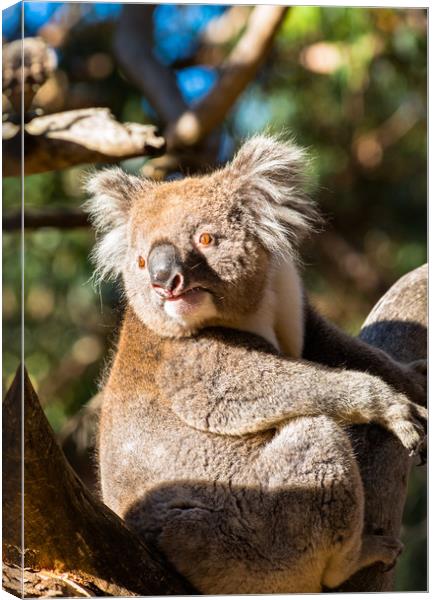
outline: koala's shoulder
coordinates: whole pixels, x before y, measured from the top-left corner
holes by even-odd
[[[235,367],[241,358],[248,356],[251,352],[276,353],[275,349],[263,339],[256,335],[229,328],[211,327],[202,330],[194,336],[166,341],[163,352],[164,362],[164,368],[172,368],[178,370],[187,370],[198,375],[204,371],[209,372],[218,369],[223,363],[226,368]]]

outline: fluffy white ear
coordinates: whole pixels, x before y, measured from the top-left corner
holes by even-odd
[[[265,246],[270,252],[281,257],[296,256],[297,248],[301,240],[315,228],[321,221],[314,204],[304,193],[305,180],[304,173],[307,161],[306,152],[291,142],[285,142],[271,136],[259,135],[249,139],[241,148],[228,168],[232,177],[236,179],[239,186],[238,190],[253,212],[257,221],[258,230],[257,232]]]
[[[149,185],[148,181],[126,173],[119,168],[110,168],[92,173],[85,182],[85,189],[91,197],[84,205],[84,209],[88,212],[97,234],[97,241],[91,256],[96,268],[94,275],[96,281],[99,282],[106,278],[116,278],[120,272],[127,248],[127,226],[130,209],[135,197]]]

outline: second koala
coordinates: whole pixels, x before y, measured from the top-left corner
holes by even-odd
[[[100,237],[94,253],[99,277],[122,274],[127,306],[116,354],[104,387],[99,436],[100,479],[104,502],[145,539],[160,549],[181,573],[205,594],[315,592],[338,586],[357,570],[374,562],[393,563],[402,548],[398,539],[363,534],[363,492],[359,470],[343,425],[376,422],[395,434],[410,452],[415,452],[424,434],[426,410],[416,402],[423,402],[425,380],[419,373],[337,330],[313,311],[305,297],[296,266],[297,246],[316,224],[315,206],[300,193],[303,153],[293,146],[262,135],[247,142],[229,165],[211,175],[158,184],[112,169],[92,176],[87,187],[93,198],[87,203]],[[323,365],[305,360],[313,353],[307,340],[316,339],[314,353],[324,353]],[[358,370],[344,368],[348,361]]]

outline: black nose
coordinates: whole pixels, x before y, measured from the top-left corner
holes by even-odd
[[[182,272],[182,266],[177,257],[175,248],[169,244],[161,244],[153,248],[148,258],[148,267],[152,285],[157,288],[162,288],[168,291],[175,292],[183,287],[184,278]]]

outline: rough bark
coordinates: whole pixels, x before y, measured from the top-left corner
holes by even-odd
[[[393,436],[380,427],[370,425],[353,428],[351,433],[365,488],[365,531],[399,537],[407,489],[408,478],[412,463],[406,451]],[[400,278],[382,298],[373,309],[364,324],[359,337],[365,341],[385,351],[398,361],[407,362],[427,358],[427,264]],[[359,572],[343,585],[340,591],[355,592],[393,591],[393,570],[386,573],[382,572],[381,565],[376,565]]]
[[[64,584],[64,595],[71,595],[71,588],[82,591],[82,595],[139,595],[194,594],[194,590],[182,577],[175,573],[155,550],[146,546],[133,532],[129,531],[118,517],[86,489],[67,462],[55,439],[26,373],[19,369],[3,404],[3,560],[5,564],[3,582],[5,588],[16,595],[21,595],[20,585],[24,586],[24,595],[47,595],[47,587],[57,593]],[[19,570],[23,565],[24,582],[20,581]],[[20,527],[24,516],[24,540]],[[24,499],[21,487],[22,474],[24,478]]]
[[[107,108],[86,108],[36,117],[25,125],[24,138],[24,174],[28,175],[51,170],[59,170],[79,164],[103,162],[110,163],[129,158],[148,155],[152,156],[160,154],[164,151],[165,142],[163,138],[156,135],[156,128],[151,125],[143,125],[135,123],[118,123]],[[17,176],[21,174],[21,127],[7,121],[3,126],[3,176]]]

